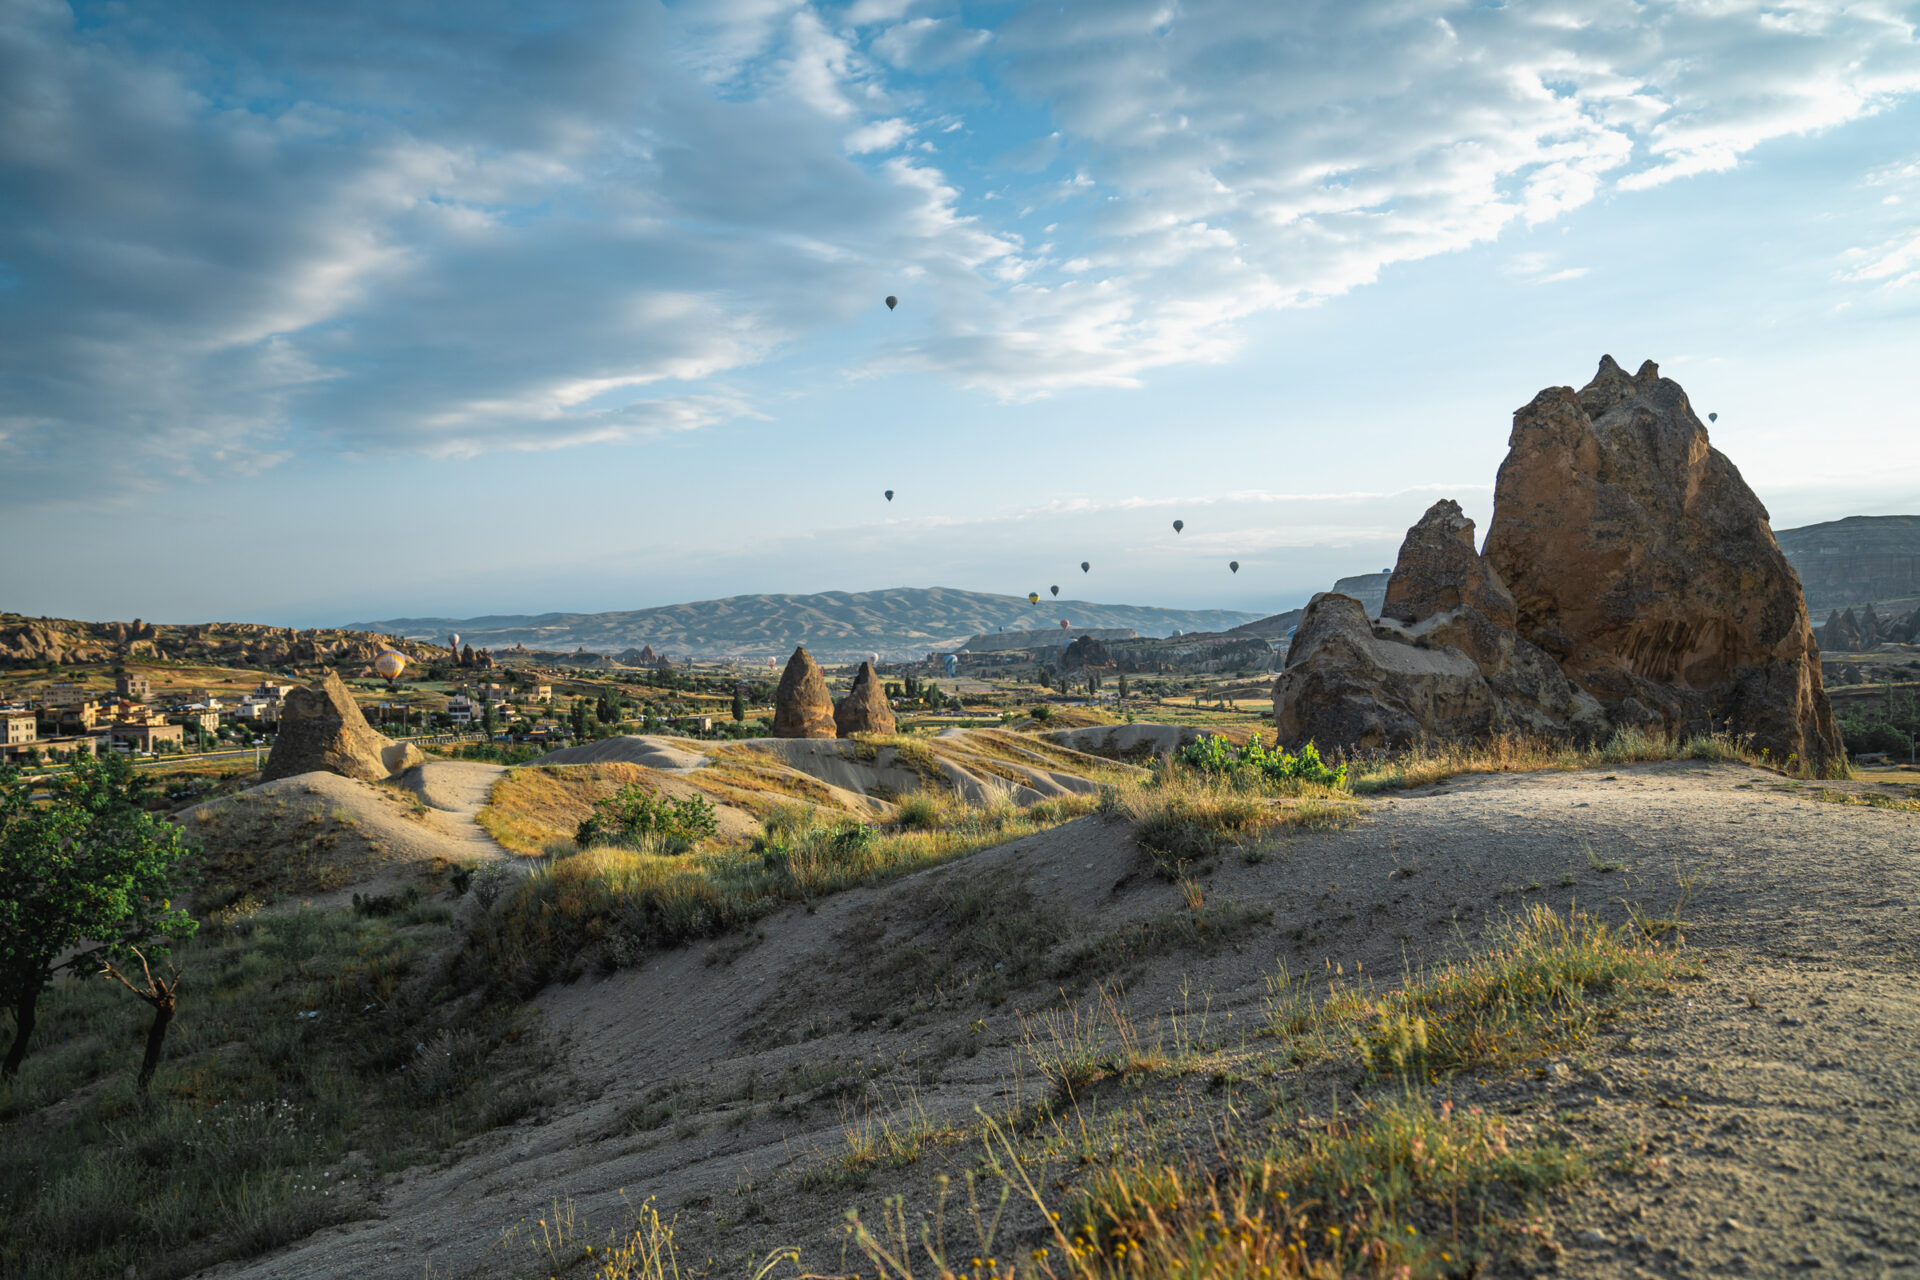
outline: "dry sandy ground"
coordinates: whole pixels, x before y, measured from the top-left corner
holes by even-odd
[[[345,902],[351,892],[388,893],[413,882],[423,867],[500,859],[509,856],[473,819],[504,768],[486,763],[430,761],[411,770],[394,784],[375,784],[320,771],[280,779],[192,807],[180,815],[181,824],[222,866],[222,879],[256,884],[262,898],[299,900],[323,907]]]
[[[1167,951],[1132,967],[1126,1000],[1140,1018],[1203,1014],[1215,1030],[1260,1017],[1263,980],[1282,958],[1298,973],[1332,964],[1382,980],[1471,944],[1485,923],[1536,901],[1624,920],[1623,899],[1670,910],[1689,881],[1686,939],[1705,973],[1635,1016],[1631,1037],[1523,1081],[1454,1081],[1453,1091],[1553,1134],[1651,1143],[1651,1161],[1637,1173],[1608,1174],[1556,1209],[1565,1275],[1784,1275],[1819,1266],[1846,1275],[1920,1276],[1920,815],[1814,800],[1818,788],[1739,766],[1677,763],[1568,774],[1473,777],[1376,801],[1357,827],[1285,840],[1259,864],[1230,856],[1204,877],[1208,902],[1270,910],[1217,949]],[[577,1102],[471,1144],[443,1167],[417,1170],[390,1185],[376,1220],[347,1225],[220,1275],[396,1277],[548,1275],[529,1224],[569,1198],[595,1240],[647,1196],[678,1218],[684,1260],[732,1276],[768,1247],[799,1244],[812,1270],[840,1270],[843,1210],[901,1191],[917,1206],[936,1172],[970,1166],[979,1152],[950,1148],[853,1190],[803,1175],[838,1165],[850,1118],[916,1105],[937,1123],[1007,1106],[1022,1043],[1021,1014],[1060,1000],[1045,979],[993,1004],[995,976],[957,902],[982,886],[1073,930],[1054,950],[1120,938],[1179,907],[1179,890],[1148,875],[1125,827],[1089,819],[888,885],[851,892],[768,919],[754,935],[666,954],[641,969],[548,992],[540,1002],[581,1082]]]

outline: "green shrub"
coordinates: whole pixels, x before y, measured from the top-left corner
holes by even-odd
[[[718,820],[713,805],[700,795],[677,798],[654,795],[635,783],[596,803],[593,814],[579,824],[574,841],[581,849],[597,843],[680,854],[718,832]]]
[[[1309,742],[1296,754],[1279,747],[1269,748],[1258,738],[1251,739],[1243,746],[1236,746],[1223,736],[1209,734],[1180,749],[1174,758],[1180,764],[1206,772],[1234,778],[1255,778],[1269,782],[1302,782],[1344,790],[1349,782],[1345,763],[1336,768],[1328,766],[1322,759],[1314,743]]]

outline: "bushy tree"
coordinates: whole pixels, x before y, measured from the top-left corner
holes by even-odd
[[[746,716],[746,704],[743,690],[737,685],[732,696],[731,711],[732,719],[737,723],[744,723]]]
[[[15,770],[0,771],[0,1000],[14,1015],[14,1037],[0,1070],[7,1078],[16,1074],[26,1054],[39,998],[58,972],[95,970],[143,950],[147,959],[166,962],[168,942],[191,935],[197,924],[171,901],[181,885],[186,846],[177,827],[140,807],[149,785],[123,756],[95,758],[77,753],[69,772],[47,784],[52,794],[43,805],[33,800],[34,787]],[[156,1062],[165,1020],[150,1040],[149,1063]],[[171,1019],[171,988],[165,1018]]]

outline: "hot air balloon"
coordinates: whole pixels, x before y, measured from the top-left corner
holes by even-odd
[[[1709,422],[1717,422],[1717,412],[1710,412],[1709,417]]]
[[[1059,594],[1060,589],[1058,585],[1054,585],[1050,587],[1050,589],[1052,595],[1057,598]]]
[[[389,648],[380,653],[373,664],[376,672],[388,681],[389,685],[402,673],[407,664],[404,655],[393,649]]]
[[[449,647],[457,653],[460,646],[460,637],[457,633],[449,634],[448,641]]]
[[[880,660],[880,655],[876,652],[869,653],[869,662],[877,667]]]
[[[891,502],[894,497],[894,491],[890,489],[885,491],[884,495],[887,501]]]
[[[1060,628],[1064,631],[1070,628],[1070,621],[1062,618],[1059,622]]]
[[[1084,573],[1090,572],[1090,562],[1082,561],[1080,566]]]
[[[1183,520],[1176,519],[1172,526],[1175,532],[1178,533],[1183,530],[1184,526]]]
[[[889,295],[885,299],[885,304],[890,311],[896,308],[898,300],[896,296]]]
[[[1236,574],[1240,566],[1238,561],[1232,561],[1229,566],[1231,571]]]
[[[1036,592],[1031,592],[1028,597],[1030,604],[1036,606],[1040,595]]]

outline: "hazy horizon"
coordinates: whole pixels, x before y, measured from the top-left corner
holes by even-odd
[[[1056,583],[1094,601],[1270,614],[1391,559],[1403,532],[1435,498],[1455,497],[1482,528],[1513,410],[1546,386],[1584,384],[1602,353],[1676,377],[1781,529],[1851,515],[1920,512],[1910,373],[1920,314],[1920,36],[1898,6],[1830,3],[1498,6],[1471,3],[957,5],[918,0],[721,0],[695,5],[558,3],[526,17],[495,7],[112,5],[20,0],[0,16],[0,496],[0,606],[37,616],[317,624],[391,617],[612,611],[740,595],[934,585],[1017,596]]]

